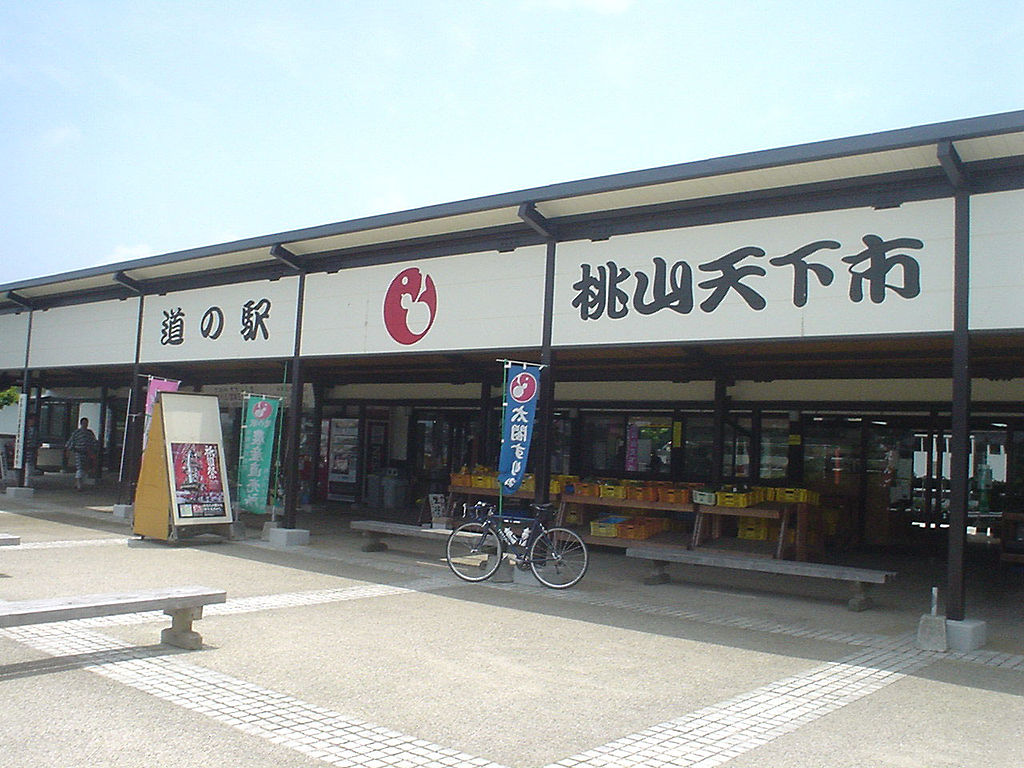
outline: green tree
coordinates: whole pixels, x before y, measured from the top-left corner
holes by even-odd
[[[20,388],[16,386],[12,386],[6,390],[0,390],[0,407],[4,407],[11,404],[17,403],[20,395]]]

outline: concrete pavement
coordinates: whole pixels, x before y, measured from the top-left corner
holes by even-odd
[[[342,515],[321,513],[301,519],[312,532],[310,547],[278,551],[260,540],[255,518],[245,542],[170,545],[131,538],[128,523],[112,518],[113,491],[103,487],[80,494],[49,486],[29,500],[0,499],[0,531],[22,536],[22,546],[0,549],[0,598],[7,600],[196,583],[228,590],[228,604],[210,607],[196,626],[207,645],[188,653],[157,644],[167,616],[139,614],[0,631],[0,765],[152,766],[505,766],[515,768],[550,766],[1020,766],[1024,761],[1020,724],[1024,719],[1024,575],[996,568],[985,551],[973,553],[967,613],[989,622],[990,645],[974,654],[921,652],[912,643],[917,620],[928,607],[931,584],[944,585],[941,559],[892,558],[885,565],[901,572],[897,583],[878,590],[875,610],[848,612],[843,586],[791,579],[766,589],[762,578],[678,570],[688,581],[643,586],[644,564],[598,549],[586,579],[564,593],[524,584],[463,584],[447,571],[437,542],[394,539],[391,552],[366,554]]]

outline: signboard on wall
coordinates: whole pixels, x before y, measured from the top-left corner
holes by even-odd
[[[987,330],[1024,328],[1024,313],[1020,298],[1024,293],[1024,189],[973,196],[970,203],[971,222],[970,282],[969,323],[971,329]]]
[[[29,313],[24,311],[20,313],[0,315],[0,369],[20,369],[24,367]]]
[[[141,356],[143,362],[289,357],[293,354],[298,281],[293,276],[275,281],[260,281],[211,287],[147,297],[144,310]]]
[[[950,331],[952,323],[953,201],[945,199],[904,204],[897,208],[877,210],[867,208],[794,215],[620,236],[599,242],[560,243],[556,253],[554,344],[567,345],[727,339],[782,338]]]
[[[53,308],[33,312],[30,360],[30,367],[37,368],[130,363],[134,361],[138,318],[138,299],[97,302]],[[24,336],[20,344],[24,350]]]
[[[345,269],[333,274],[310,274],[306,282],[302,331],[302,354],[311,355],[530,347],[539,345],[542,337],[545,248],[530,246],[506,253],[488,252],[436,258],[379,266]]]

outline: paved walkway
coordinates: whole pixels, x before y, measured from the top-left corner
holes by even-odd
[[[841,587],[789,581],[769,592],[756,582],[695,574],[691,582],[642,586],[643,566],[610,551],[595,551],[591,573],[575,588],[562,592],[521,584],[464,584],[446,571],[437,542],[398,539],[390,552],[369,554],[339,516],[304,517],[313,532],[311,547],[280,551],[259,540],[255,528],[246,542],[172,546],[131,538],[127,524],[111,518],[109,490],[77,494],[43,488],[32,501],[0,499],[0,531],[21,535],[22,547],[0,549],[0,599],[16,599],[192,583],[227,589],[228,603],[209,607],[196,625],[207,645],[188,653],[157,644],[168,617],[148,613],[0,630],[0,764],[7,766],[305,766],[328,765],[380,768],[455,766],[557,767],[662,766],[1019,766],[1024,763],[1024,608],[1024,578],[1019,571],[998,571],[982,553],[970,585],[969,615],[989,620],[992,643],[971,654],[922,652],[913,647],[914,629],[942,563],[901,561],[899,582],[877,593],[878,608],[860,614],[846,611]]]

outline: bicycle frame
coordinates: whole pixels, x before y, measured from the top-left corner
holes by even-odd
[[[478,514],[472,517],[466,517],[466,522],[477,522],[500,540],[506,552],[515,556],[518,565],[525,563],[530,549],[537,538],[547,534],[548,529],[539,517],[531,516],[503,514],[496,513],[494,505],[481,502],[469,509],[477,510]],[[513,536],[509,525],[513,525],[525,530],[529,530],[529,534],[525,540],[519,535]]]

